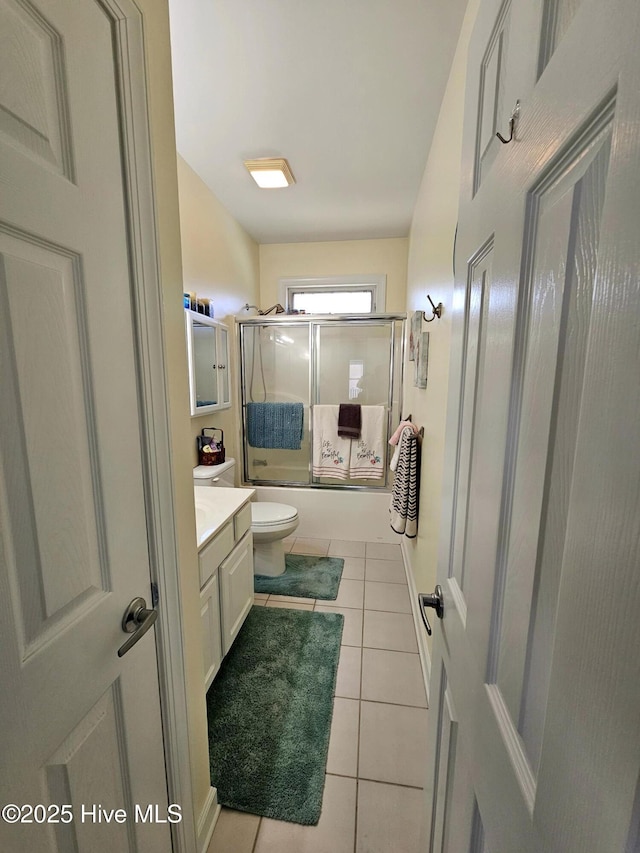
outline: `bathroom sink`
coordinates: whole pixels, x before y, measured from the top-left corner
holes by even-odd
[[[211,537],[222,523],[220,516],[219,509],[211,500],[199,500],[196,495],[195,502],[196,527],[198,547],[202,545],[205,540]]]
[[[253,494],[253,490],[234,488],[215,488],[195,487],[194,494],[196,525],[196,538],[198,549],[202,548],[234,514]]]
[[[196,513],[196,528],[199,529],[205,526],[207,517],[207,515],[205,507],[200,506],[196,503],[195,509]]]

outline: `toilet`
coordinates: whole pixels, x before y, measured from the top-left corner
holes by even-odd
[[[296,508],[285,504],[263,501],[251,501],[252,520],[251,529],[253,535],[254,555],[254,574],[276,576],[285,572],[285,554],[282,540],[293,533],[299,525],[299,518]],[[199,465],[193,469],[194,487],[221,487],[234,488],[235,459],[229,457],[225,462],[214,466]]]

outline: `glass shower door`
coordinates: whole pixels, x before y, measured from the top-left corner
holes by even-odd
[[[394,322],[377,322],[371,321],[314,324],[314,405],[338,405],[342,403],[359,404],[364,407],[376,407],[361,410],[363,417],[375,418],[376,429],[371,442],[357,446],[356,439],[352,440],[350,473],[345,481],[344,477],[313,476],[313,482],[325,485],[357,485],[373,488],[386,486],[388,463],[388,434],[394,407],[391,365],[400,340]],[[362,459],[366,460],[380,476],[367,477],[362,474]],[[359,463],[355,460],[359,450],[361,458]]]
[[[387,445],[390,432],[399,420],[402,394],[404,315],[384,315],[378,317],[328,318],[258,318],[240,322],[244,481],[252,484],[267,485],[385,489],[390,485],[389,464],[392,449]],[[342,403],[354,403],[365,407],[362,412],[371,441],[364,441],[364,430],[360,440],[339,444],[349,458],[340,460],[341,470],[335,466],[331,449],[319,450],[317,444],[322,429],[313,430],[315,417],[323,414],[315,408],[325,405],[336,407]],[[328,430],[323,438],[331,445],[337,436],[336,409],[331,423],[323,421]],[[299,445],[291,440],[291,425],[296,426]],[[331,461],[315,465],[317,476],[313,474],[314,463],[318,458]],[[267,419],[280,417],[281,421],[276,428]],[[299,413],[302,417],[301,437]]]
[[[309,428],[310,406],[310,329],[308,322],[292,323],[241,325],[242,380],[243,408],[246,441],[244,445],[245,478],[249,482],[268,484],[274,482],[297,485],[308,485],[310,481],[310,447]],[[302,434],[299,448],[292,432],[283,437],[269,431],[270,417],[279,417],[279,411],[289,413],[295,410],[302,405]],[[258,429],[257,418],[262,419]]]

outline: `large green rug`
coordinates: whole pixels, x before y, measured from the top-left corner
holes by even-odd
[[[344,617],[340,614],[254,606],[207,694],[207,706],[211,779],[222,805],[264,816],[309,825],[317,824],[320,816],[337,668]]]
[[[258,593],[265,593],[326,600],[335,600],[337,595],[344,564],[344,559],[335,557],[323,557],[292,554],[285,554],[286,569],[284,573],[278,576],[254,575],[254,591]]]

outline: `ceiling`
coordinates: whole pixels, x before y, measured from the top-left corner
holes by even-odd
[[[177,150],[251,236],[260,243],[406,237],[467,0],[170,0]],[[275,156],[287,158],[297,182],[287,189],[259,190],[245,169],[242,160]]]

